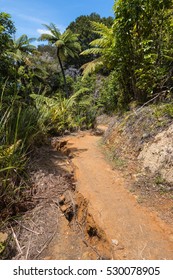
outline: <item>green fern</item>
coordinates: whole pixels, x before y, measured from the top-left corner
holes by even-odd
[[[90,74],[102,68],[104,64],[104,63],[101,57],[99,58],[98,58],[94,60],[83,65],[81,68],[83,71],[83,79]]]
[[[88,49],[83,51],[80,55],[90,55],[90,54],[94,55],[99,56],[99,57],[88,63],[84,64],[81,68],[83,71],[84,78],[85,77],[91,73],[97,71],[104,66],[111,67],[111,63],[109,63],[113,60],[111,59],[113,47],[115,46],[115,42],[113,30],[113,27],[110,28],[105,25],[102,23],[95,22],[91,22],[92,27],[95,28],[93,32],[99,34],[100,38],[93,40],[90,44],[91,48]]]

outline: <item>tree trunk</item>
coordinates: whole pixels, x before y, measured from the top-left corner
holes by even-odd
[[[65,74],[61,59],[59,55],[59,50],[57,50],[57,55],[61,70],[63,76],[64,84],[64,88],[66,95],[67,99],[69,96],[67,86]]]

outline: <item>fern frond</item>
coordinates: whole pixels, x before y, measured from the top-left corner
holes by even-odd
[[[21,35],[18,39],[17,39],[15,43],[16,43],[16,45],[20,46],[24,44],[28,41],[28,38],[26,34]]]
[[[38,41],[48,41],[52,43],[55,43],[56,41],[56,37],[50,34],[44,33],[45,34],[41,34],[41,35],[38,39]]]
[[[77,91],[74,95],[76,98],[89,92],[91,90],[89,88],[83,87]]]
[[[96,48],[91,48],[83,51],[83,52],[80,53],[80,55],[86,55],[95,54],[93,55],[102,54],[103,53],[103,49],[95,47]]]
[[[91,21],[91,26],[92,26],[94,30],[94,34],[95,33],[102,35],[105,34],[109,34],[112,29],[113,28],[110,28],[104,24],[103,23]]]
[[[94,72],[103,66],[103,62],[101,58],[97,58],[99,59],[96,59],[90,62],[83,65],[82,65],[81,69],[83,70],[83,78],[84,78],[90,74]]]
[[[46,28],[50,33],[52,35],[55,37],[60,37],[61,35],[61,33],[57,26],[53,23],[48,24],[50,25],[44,24],[43,23],[44,28],[45,26]]]

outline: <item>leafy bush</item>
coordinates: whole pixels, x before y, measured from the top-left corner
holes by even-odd
[[[88,128],[92,126],[95,119],[96,109],[93,105],[91,96],[88,88],[84,88],[79,90],[75,94],[71,95],[68,99],[64,97],[63,98],[61,94],[57,94],[52,98],[41,95],[32,94],[31,97],[34,101],[37,109],[39,111],[39,115],[38,124],[42,131],[50,133],[58,134],[62,134],[66,130],[75,130],[81,128]]]

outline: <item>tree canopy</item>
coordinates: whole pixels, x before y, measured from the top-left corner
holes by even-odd
[[[7,56],[6,55],[6,51],[10,49],[12,45],[13,36],[15,33],[15,27],[11,19],[11,16],[8,14],[4,12],[1,12],[0,15],[0,56],[0,82],[2,78],[3,80],[4,75],[7,76],[8,76],[8,72],[10,72],[10,68],[9,66],[10,62]]]

